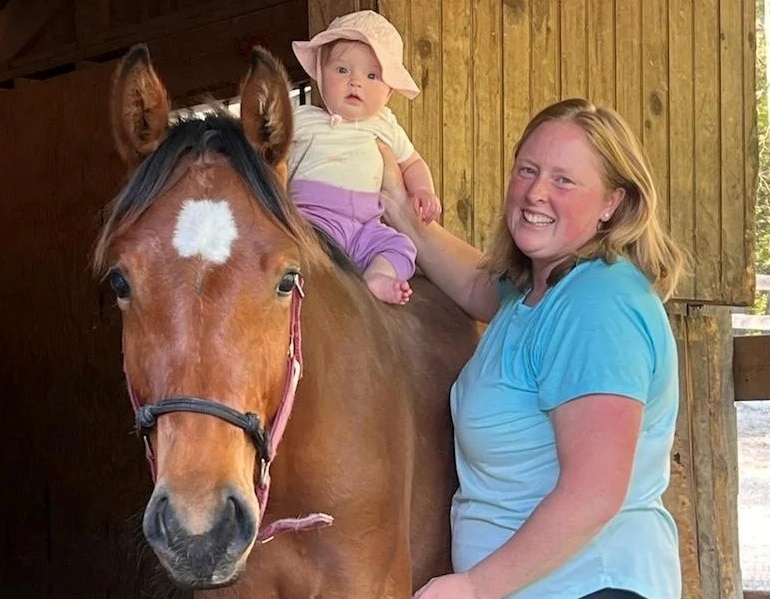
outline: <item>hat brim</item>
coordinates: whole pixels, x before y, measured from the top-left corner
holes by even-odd
[[[371,47],[378,59],[382,68],[382,79],[390,87],[411,100],[419,94],[420,90],[407,70],[400,62],[384,60],[386,52],[361,32],[355,29],[339,28],[320,32],[309,41],[292,41],[292,48],[299,62],[308,75],[315,80],[320,79],[317,71],[318,55],[321,46],[339,40],[359,41],[365,43]]]

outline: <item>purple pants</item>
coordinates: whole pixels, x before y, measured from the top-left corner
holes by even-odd
[[[381,222],[380,218],[384,211],[378,193],[353,191],[319,182],[306,180],[293,180],[290,185],[291,198],[302,214],[315,225],[335,239],[361,270],[365,270],[376,256],[384,257],[394,268],[398,279],[407,280],[415,273],[416,248],[410,238]]]

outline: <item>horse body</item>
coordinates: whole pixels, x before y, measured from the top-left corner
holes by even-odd
[[[97,264],[107,268],[123,314],[124,367],[134,406],[161,406],[167,398],[196,398],[195,411],[154,412],[147,438],[153,449],[157,480],[144,517],[144,534],[173,580],[208,597],[364,597],[405,598],[430,577],[449,571],[448,505],[455,485],[448,389],[477,342],[476,325],[425,279],[415,279],[415,294],[407,307],[390,307],[376,300],[344,259],[336,260],[285,198],[286,155],[291,139],[291,109],[285,72],[266,51],[255,51],[252,67],[242,86],[242,127],[220,116],[167,128],[168,97],[143,47],[129,53],[117,72],[113,93],[113,128],[118,148],[135,174],[113,208],[98,244]],[[251,415],[274,434],[279,406],[292,391],[290,353],[299,340],[292,333],[300,301],[303,369],[290,418],[269,471],[269,494],[265,508],[256,496],[263,483],[260,444],[232,422],[204,410],[212,404],[225,405],[232,415]],[[262,544],[256,533],[274,522],[314,513],[331,514],[332,526],[282,534]]]

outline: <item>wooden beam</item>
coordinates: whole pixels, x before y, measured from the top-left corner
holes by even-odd
[[[770,591],[744,591],[743,599],[770,599]]]
[[[10,0],[0,12],[0,63],[5,63],[12,59],[42,28],[55,13],[62,4],[62,0]]]
[[[733,343],[734,347],[733,361],[734,391],[734,397],[735,401],[758,400],[770,400],[770,335],[734,337]]]
[[[251,14],[263,9],[280,7],[287,0],[223,0],[215,5],[195,6],[178,10],[172,13],[133,24],[103,25],[105,16],[102,12],[85,17],[90,0],[85,0],[85,4],[80,9],[76,6],[75,14],[78,39],[76,43],[64,44],[52,51],[24,57],[8,65],[0,62],[0,82],[18,77],[29,77],[62,64],[75,63],[90,59],[98,60],[104,56],[112,57],[115,52],[121,53],[134,43],[148,43],[182,33]],[[21,4],[26,0],[10,0]],[[29,0],[33,2],[43,2],[43,0]]]

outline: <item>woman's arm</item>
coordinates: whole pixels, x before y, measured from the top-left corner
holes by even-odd
[[[551,416],[555,431],[560,475],[554,490],[544,499],[521,528],[502,546],[467,572],[434,579],[414,596],[420,599],[498,599],[518,590],[552,572],[584,547],[620,509],[628,491],[634,456],[642,418],[643,404],[630,398],[614,395],[589,395],[568,402],[553,410]]]
[[[435,222],[428,224],[421,223],[409,202],[400,169],[390,148],[385,144],[378,142],[384,161],[382,197],[385,208],[385,218],[390,225],[410,237],[417,247],[417,263],[427,276],[455,302],[473,318],[485,322],[490,320],[499,306],[499,294],[487,272],[478,268],[482,255],[480,251],[456,237]]]

